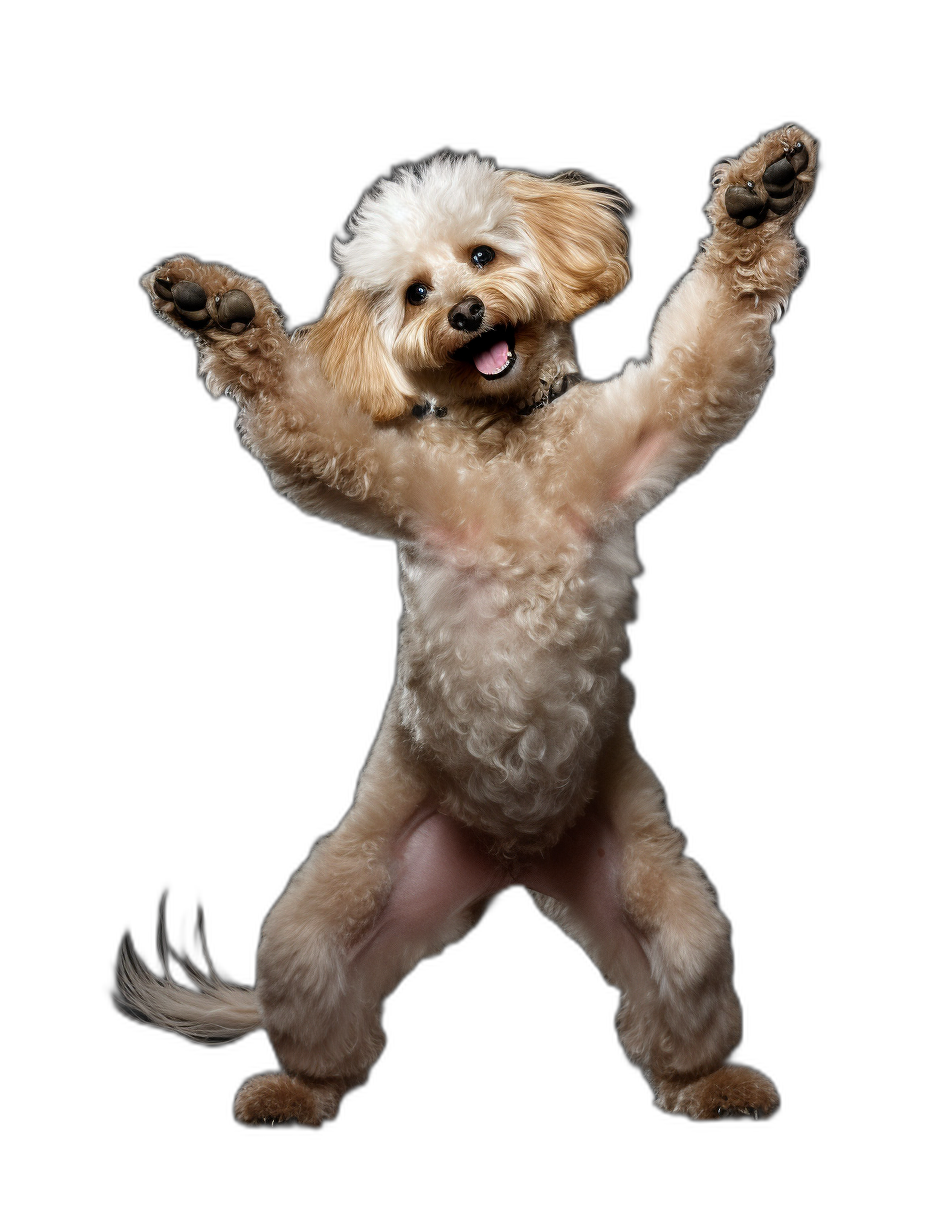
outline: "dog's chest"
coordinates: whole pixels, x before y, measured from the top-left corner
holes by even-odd
[[[545,819],[569,811],[584,794],[598,750],[610,726],[621,664],[628,652],[624,624],[633,615],[633,578],[638,568],[630,535],[615,535],[605,542],[584,541],[574,534],[541,553],[498,541],[481,551],[479,542],[453,543],[451,551],[414,549],[400,553],[405,608],[398,679],[402,719],[411,737],[453,786],[456,813],[484,828],[514,827],[527,842]]]

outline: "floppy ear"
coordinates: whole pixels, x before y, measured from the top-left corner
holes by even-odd
[[[567,171],[547,179],[524,172],[506,172],[508,187],[518,207],[523,223],[534,245],[549,284],[549,298],[557,320],[570,321],[595,305],[613,297],[626,285],[630,272],[626,259],[628,238],[621,216],[629,206],[617,190],[609,186],[595,183],[579,172]]]
[[[323,318],[310,327],[308,340],[311,348],[318,357],[326,379],[360,405],[376,421],[388,421],[408,413],[415,403],[415,394],[386,347],[377,322],[373,297],[351,278],[342,278],[337,282]]]

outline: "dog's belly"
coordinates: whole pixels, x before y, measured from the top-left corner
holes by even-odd
[[[534,894],[542,911],[556,919],[563,908],[568,908],[586,946],[594,952],[602,944],[627,974],[641,973],[644,982],[648,977],[646,960],[625,916],[619,886],[622,849],[616,829],[592,806],[560,841],[544,853],[519,862],[495,857],[481,837],[452,817],[424,809],[397,840],[390,854],[390,889],[381,913],[350,954],[351,965],[370,991],[372,999],[378,999],[402,977],[411,952],[434,953],[461,936],[473,923],[487,901],[504,889],[522,885]]]
[[[577,815],[592,791],[592,772],[604,739],[613,728],[620,699],[620,670],[628,651],[624,622],[632,612],[633,592],[629,553],[601,547],[565,567],[538,573],[468,571],[439,560],[404,560],[403,586],[406,605],[398,677],[401,721],[436,785],[442,809],[484,832],[502,852],[547,849]]]

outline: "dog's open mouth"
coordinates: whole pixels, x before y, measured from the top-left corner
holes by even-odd
[[[516,362],[517,356],[515,350],[515,332],[513,326],[503,323],[482,332],[469,342],[452,353],[451,358],[458,361],[472,363],[479,373],[487,380],[494,380],[505,376],[512,368]]]

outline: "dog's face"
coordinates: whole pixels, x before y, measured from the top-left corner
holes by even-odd
[[[479,157],[442,154],[377,183],[363,199],[349,223],[349,238],[335,246],[342,272],[325,315],[310,334],[328,379],[348,392],[378,421],[406,414],[427,391],[459,403],[516,402],[535,390],[555,323],[565,323],[619,292],[628,280],[627,236],[620,217],[625,203],[617,191],[570,172],[549,179],[502,169]]]

